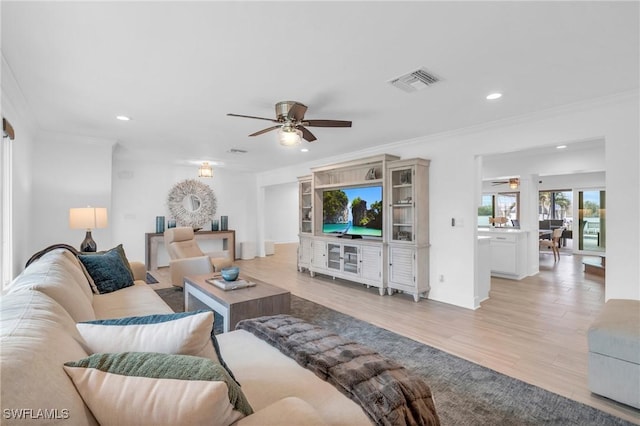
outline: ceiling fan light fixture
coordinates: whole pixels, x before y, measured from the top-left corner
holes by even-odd
[[[289,125],[284,125],[278,132],[278,137],[280,145],[289,147],[296,146],[300,144],[302,139],[302,131],[299,130]]]
[[[517,189],[519,185],[519,179],[517,178],[511,178],[513,179],[509,179],[509,187],[512,189]]]

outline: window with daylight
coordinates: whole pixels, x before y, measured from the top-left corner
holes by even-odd
[[[493,217],[495,218],[504,217],[507,219],[505,226],[513,226],[513,221],[519,221],[519,192],[504,192],[506,193],[487,194],[483,194],[481,204],[478,208],[478,227],[490,227],[489,217]]]

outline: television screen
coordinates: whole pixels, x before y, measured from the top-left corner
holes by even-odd
[[[325,190],[323,194],[323,233],[336,233],[365,236],[381,237],[383,228],[382,215],[382,185],[353,188],[347,188],[332,190]]]

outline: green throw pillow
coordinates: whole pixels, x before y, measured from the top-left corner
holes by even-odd
[[[144,352],[96,353],[78,361],[65,363],[64,368],[98,422],[102,425],[149,424],[158,425],[193,424],[212,424],[229,425],[254,412],[240,388],[221,365],[207,358],[185,355],[174,355]]]

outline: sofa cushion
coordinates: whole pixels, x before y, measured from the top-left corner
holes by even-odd
[[[282,426],[286,425],[305,426],[322,426],[326,424],[318,412],[307,402],[297,397],[288,397],[282,399],[247,417],[241,419],[236,426],[254,426],[277,425]]]
[[[220,362],[211,340],[214,318],[212,311],[194,311],[192,312],[130,317],[115,319],[98,320],[77,324],[77,328],[87,344],[90,353],[111,352],[155,352],[169,354],[181,354],[205,357]]]
[[[122,256],[115,248],[102,254],[85,254],[79,255],[79,259],[83,263],[93,280],[100,294],[109,293],[133,285],[133,274],[130,269],[126,260],[123,260]]]
[[[221,365],[209,359],[185,355],[174,355],[139,352],[125,352],[127,353],[95,354],[75,362],[68,362],[63,366],[87,404],[101,425],[118,425],[139,424],[142,418],[146,424],[161,425],[194,424],[213,424],[228,425],[253,412],[240,388]]]
[[[86,357],[87,353],[81,344],[81,338],[75,327],[75,322],[62,306],[45,294],[34,290],[25,290],[20,292],[4,295],[0,301],[0,348],[0,375],[2,382],[0,389],[0,410],[3,414],[12,409],[45,409],[58,410],[53,414],[63,418],[60,423],[91,425],[98,424],[74,387],[73,383],[65,373],[63,367],[65,362]],[[40,419],[34,419],[34,423],[48,423]],[[3,417],[2,423],[11,424],[9,420]],[[24,424],[29,423],[23,420],[15,423]]]
[[[87,297],[86,293],[74,277],[73,268],[64,256],[61,251],[53,251],[46,254],[36,262],[32,264],[26,269],[10,284],[8,294],[28,290],[34,290],[42,292],[56,301],[67,311],[76,322],[96,319],[91,300]]]
[[[88,273],[80,260],[71,252],[67,250],[61,250],[61,253],[64,258],[63,264],[64,263],[68,264],[68,271],[72,274],[89,301],[93,301],[93,295],[92,282],[87,277]]]
[[[253,408],[257,412],[282,399],[294,395],[306,401],[320,414],[325,422],[334,425],[371,425],[371,421],[358,404],[348,398],[332,385],[320,379],[312,372],[304,368],[269,344],[244,330],[237,330],[217,335],[224,358],[234,372]]]
[[[169,314],[174,312],[158,295],[150,286],[141,281],[135,281],[133,286],[127,287],[110,293],[94,295],[93,306],[95,313],[95,319],[106,319],[157,314]]]

